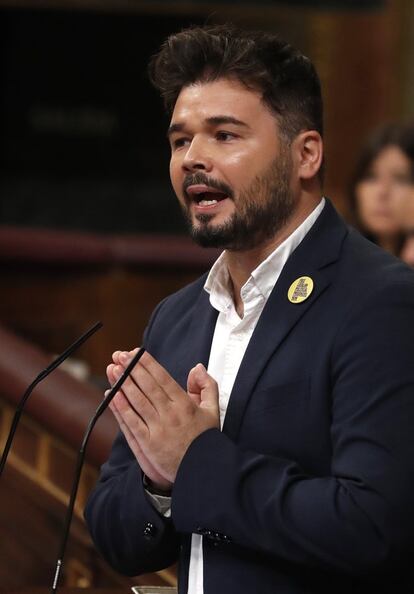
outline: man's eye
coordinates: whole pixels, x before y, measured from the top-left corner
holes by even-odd
[[[235,138],[235,134],[228,132],[224,131],[220,131],[216,133],[216,136],[217,140],[222,141],[226,141],[231,140]]]
[[[177,138],[172,141],[172,145],[173,149],[178,149],[184,146],[188,141],[188,139],[183,137],[179,138]]]

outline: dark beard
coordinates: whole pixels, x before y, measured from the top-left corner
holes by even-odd
[[[228,221],[220,225],[210,224],[215,215],[203,214],[197,215],[198,226],[193,225],[188,207],[184,209],[191,236],[195,242],[204,247],[212,247],[226,249],[234,251],[242,251],[254,248],[274,237],[279,230],[283,228],[291,216],[295,208],[296,202],[290,189],[290,178],[292,166],[289,149],[287,147],[262,175],[256,177],[250,186],[241,192],[236,203],[237,209]],[[255,201],[255,197],[262,197],[260,202]]]

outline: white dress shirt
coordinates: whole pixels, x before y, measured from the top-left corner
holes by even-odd
[[[219,392],[220,424],[222,428],[230,396],[242,359],[259,318],[269,296],[277,281],[288,258],[308,232],[320,214],[325,204],[325,198],[318,205],[299,227],[256,268],[241,289],[241,297],[244,308],[244,316],[240,318],[234,306],[228,270],[225,261],[225,252],[220,256],[211,269],[206,281],[204,288],[210,295],[210,304],[219,312],[213,338],[207,372],[218,382]],[[203,594],[203,537],[197,534],[192,534],[189,574],[188,594]]]

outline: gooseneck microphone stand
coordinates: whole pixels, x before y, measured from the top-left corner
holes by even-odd
[[[43,380],[66,359],[103,325],[101,322],[98,322],[93,326],[72,344],[67,349],[51,362],[49,366],[42,371],[40,373],[28,387],[20,400],[14,415],[9,433],[0,462],[0,477],[2,475],[7,459],[22,412],[29,397],[37,385]]]
[[[60,546],[51,593],[56,594],[64,556],[70,528],[71,521],[81,473],[88,441],[95,424],[98,419],[106,409],[113,398],[119,390],[137,363],[146,350],[142,346],[134,356],[122,374],[115,383],[97,409],[89,423],[83,439],[81,447],[78,454],[76,469],[65,520],[63,535]]]

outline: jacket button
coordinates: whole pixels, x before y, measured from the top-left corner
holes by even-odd
[[[149,540],[155,537],[157,530],[155,526],[151,522],[147,522],[144,527],[143,534],[145,539]]]
[[[211,531],[205,528],[201,527],[197,527],[197,533],[203,536],[207,537],[211,535]]]

